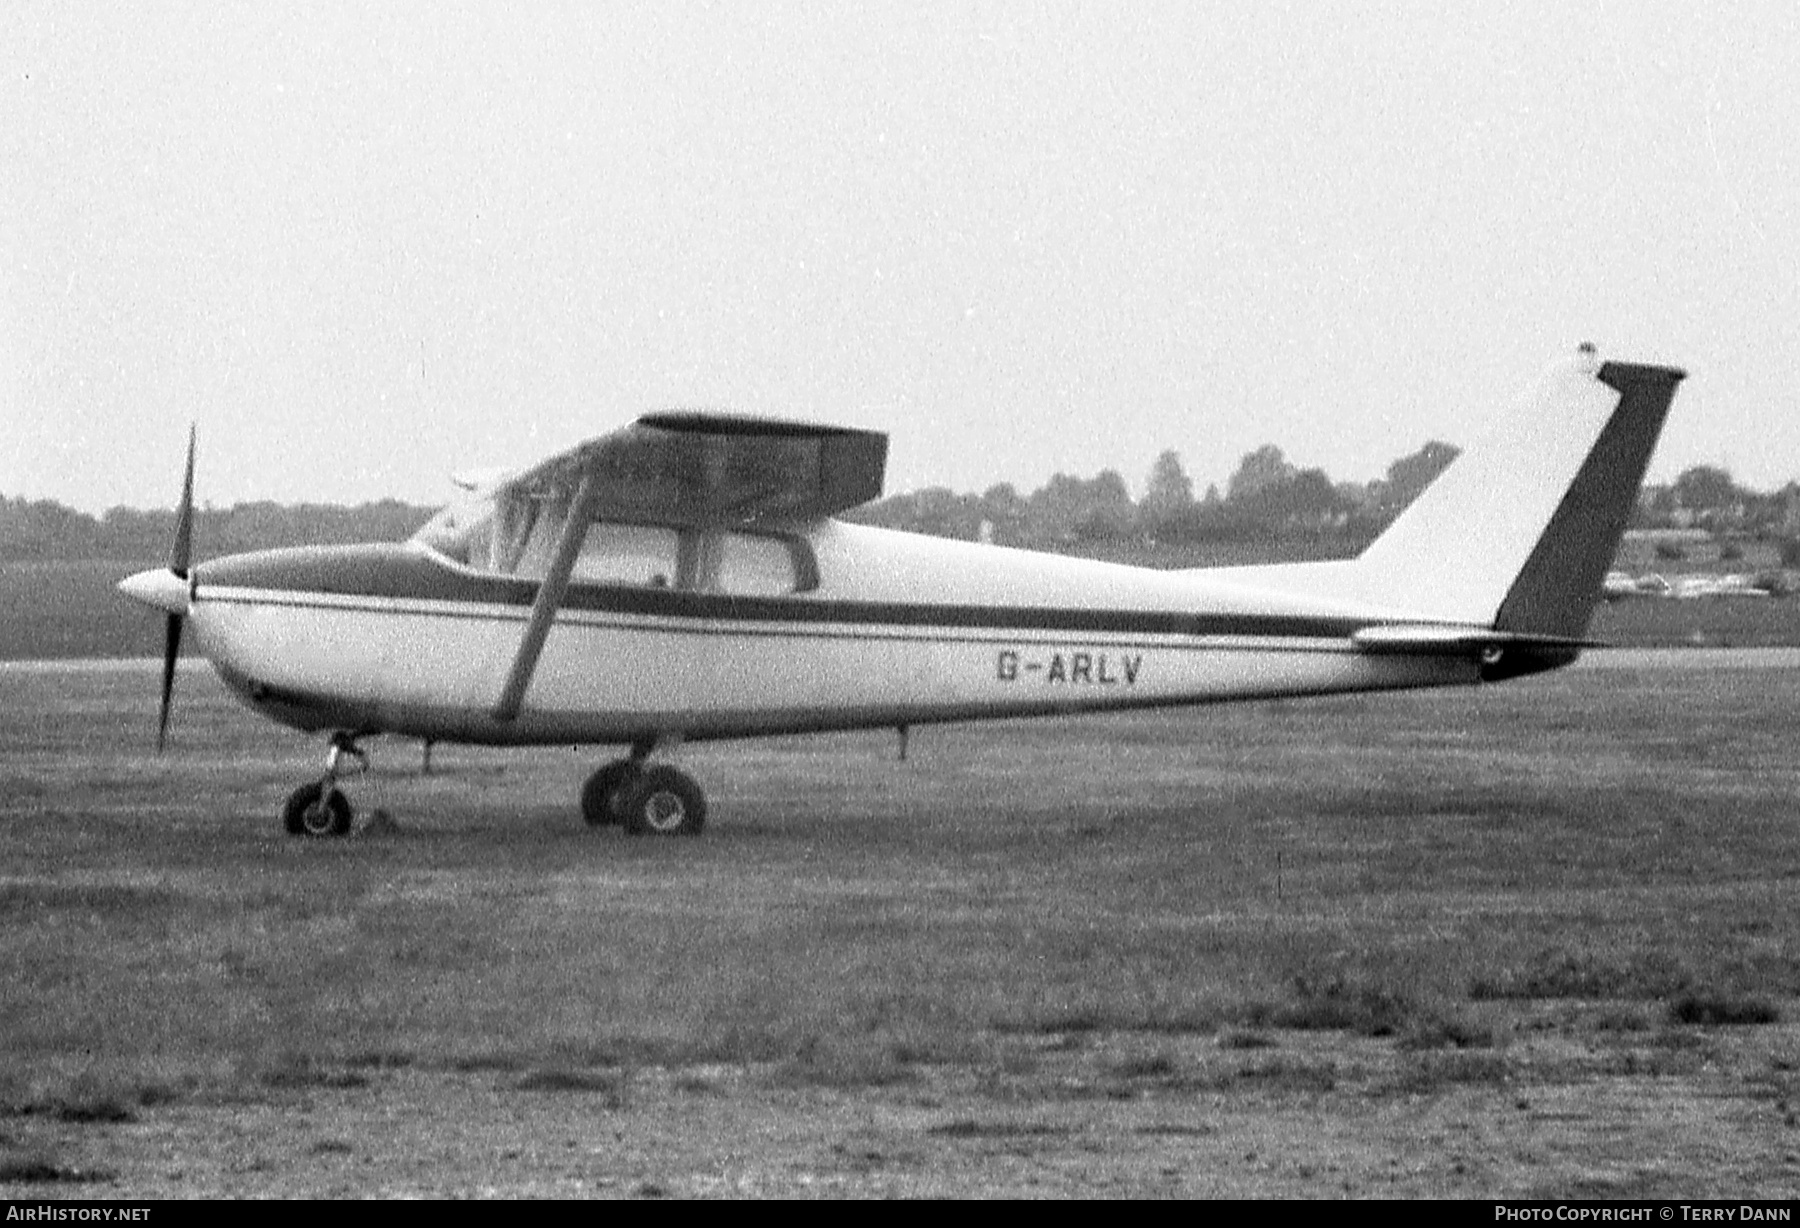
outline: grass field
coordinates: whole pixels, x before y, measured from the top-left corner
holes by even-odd
[[[419,776],[417,746],[382,744],[357,802],[391,811],[398,830],[321,846],[277,834],[280,799],[318,765],[319,745],[246,717],[205,670],[182,671],[171,754],[153,758],[154,667],[0,669],[0,1189],[10,1193],[1193,1193],[1790,1197],[1800,1192],[1800,966],[1798,680],[1794,670],[1580,669],[1490,689],[915,731],[906,763],[877,735],[693,747],[686,762],[713,796],[713,825],[700,841],[637,840],[581,827],[572,799],[598,754],[439,749],[433,776]]]

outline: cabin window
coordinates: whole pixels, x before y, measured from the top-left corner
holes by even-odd
[[[632,585],[651,587],[673,587],[678,573],[679,536],[675,530],[664,527],[599,522],[591,525],[571,576],[577,582]]]
[[[810,585],[804,584],[790,544],[782,538],[734,532],[719,534],[716,588],[722,593],[751,596],[771,596],[788,594]]]
[[[677,579],[679,535],[673,528],[596,521],[589,526],[570,574],[575,583],[672,587]],[[530,579],[543,579],[549,572],[567,516],[567,507],[545,505],[534,515],[495,535],[498,541],[510,541],[513,548],[494,559],[493,570]]]

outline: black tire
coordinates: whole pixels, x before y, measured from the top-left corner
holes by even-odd
[[[334,788],[327,793],[320,782],[314,782],[297,788],[287,800],[283,814],[285,831],[291,835],[312,838],[341,837],[348,835],[353,824],[353,811],[343,793]]]
[[[667,764],[646,768],[620,795],[618,808],[627,831],[634,835],[677,836],[698,836],[703,830],[706,818],[705,798],[698,785],[684,773]]]
[[[583,818],[589,827],[611,826],[621,823],[620,801],[623,790],[640,774],[641,766],[631,759],[621,759],[601,767],[586,782],[581,792],[580,803]]]

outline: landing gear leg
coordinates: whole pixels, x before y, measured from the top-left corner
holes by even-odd
[[[357,746],[353,735],[340,731],[332,735],[327,752],[325,773],[321,780],[303,785],[291,794],[284,807],[284,827],[288,834],[313,838],[348,836],[354,820],[354,813],[345,795],[337,786],[346,759],[353,761],[357,772],[367,772],[369,756]]]

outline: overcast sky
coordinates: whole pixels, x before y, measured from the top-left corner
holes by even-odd
[[[173,503],[188,421],[199,421],[203,500],[443,501],[454,470],[522,463],[665,406],[713,406],[891,431],[890,491],[943,483],[963,491],[1116,467],[1138,492],[1158,450],[1175,447],[1202,489],[1265,441],[1341,479],[1367,479],[1430,437],[1461,441],[1549,363],[1591,338],[1607,355],[1689,368],[1653,477],[1705,461],[1767,488],[1800,475],[1800,6],[1792,3],[1170,4],[548,4],[146,5],[7,1],[0,21],[0,494],[58,499],[86,510]]]

